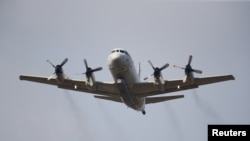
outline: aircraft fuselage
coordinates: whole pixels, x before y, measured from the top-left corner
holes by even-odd
[[[135,68],[134,63],[131,57],[125,50],[118,48],[114,49],[108,57],[108,65],[111,73],[117,86],[117,91],[119,92],[123,102],[129,107],[136,110],[141,111],[145,114],[145,98],[138,98],[134,96],[132,86],[136,83],[140,81],[139,76]]]

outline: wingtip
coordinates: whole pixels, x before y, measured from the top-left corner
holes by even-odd
[[[230,74],[231,75],[226,75],[228,81],[229,80],[235,80],[235,77],[234,76]]]
[[[19,75],[19,80],[23,80],[23,76],[21,75]]]
[[[232,74],[231,76],[231,79],[234,80],[235,80],[235,78]]]

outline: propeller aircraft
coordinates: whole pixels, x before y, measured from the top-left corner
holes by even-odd
[[[151,75],[155,79],[152,81],[140,81],[140,77],[137,72],[133,61],[131,57],[127,51],[121,48],[114,48],[108,58],[108,66],[114,80],[113,82],[106,82],[96,81],[94,77],[94,72],[102,70],[102,67],[98,67],[94,69],[89,67],[86,59],[83,60],[86,70],[85,75],[87,80],[73,80],[67,77],[64,73],[62,67],[68,62],[68,58],[64,59],[61,64],[55,65],[48,60],[46,61],[50,63],[55,70],[55,79],[53,75],[49,77],[38,76],[20,75],[18,79],[29,81],[47,84],[56,86],[59,88],[70,90],[83,92],[93,94],[95,98],[117,102],[126,104],[128,107],[133,109],[137,111],[141,111],[144,116],[146,114],[145,107],[146,104],[156,103],[171,100],[182,98],[185,96],[183,95],[161,96],[158,95],[180,91],[197,88],[203,85],[225,81],[231,80],[235,79],[233,75],[225,75],[208,77],[198,78],[194,77],[193,73],[203,74],[201,70],[193,69],[191,66],[192,57],[190,54],[189,58],[188,63],[185,68],[183,67],[179,67],[174,65],[174,67],[184,69],[186,77],[182,80],[164,80],[162,74],[162,70],[166,69],[170,65],[167,63],[160,67],[155,67],[150,60],[148,62],[153,69],[153,74]],[[148,80],[147,76],[144,80]],[[140,67],[139,69],[139,75],[140,73]]]

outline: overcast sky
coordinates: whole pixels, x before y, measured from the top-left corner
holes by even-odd
[[[57,140],[64,141],[80,141],[84,140],[93,141],[108,140],[131,141],[135,140],[146,141],[181,141],[185,140],[196,141],[207,141],[207,124],[250,124],[249,96],[250,42],[250,2],[217,2],[181,1],[147,0],[51,0],[0,0],[0,60],[1,70],[0,109],[0,140],[11,141],[53,141]],[[186,66],[189,54],[193,55],[192,67],[203,71],[203,75],[195,74],[196,77],[230,74],[234,75],[237,80],[202,86],[198,89],[166,94],[165,95],[185,94],[185,98],[146,106],[147,115],[143,116],[141,113],[128,108],[123,104],[96,99],[90,94],[59,89],[53,86],[19,80],[19,74],[44,76],[49,77],[55,70],[46,62],[47,58],[57,65],[66,57],[70,59],[64,67],[65,72],[71,79],[86,79],[82,76],[74,75],[85,71],[82,59],[86,58],[91,67],[103,66],[103,70],[95,73],[96,80],[111,82],[113,79],[107,67],[107,57],[113,48],[125,48],[132,57],[136,66],[141,63],[143,77],[150,75],[153,71],[147,62],[149,58],[157,67],[169,62],[170,67],[163,71],[164,78],[168,80],[175,79],[183,79],[184,71],[171,67],[175,65]]]

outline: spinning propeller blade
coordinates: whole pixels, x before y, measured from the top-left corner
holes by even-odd
[[[86,77],[90,77],[92,74],[94,72],[102,70],[102,67],[98,67],[94,69],[93,69],[89,67],[88,68],[88,64],[86,59],[83,60],[85,65],[86,71],[85,73],[82,73],[86,75]]]
[[[88,60],[84,59],[85,68],[87,69],[88,67],[87,61]]]
[[[202,71],[200,70],[194,69],[193,70],[191,66],[192,58],[193,58],[192,55],[190,55],[188,61],[188,63],[184,69],[184,67],[180,67],[175,65],[173,65],[173,67],[183,69],[185,70],[185,73],[195,72],[196,73],[202,74]]]
[[[167,62],[166,64],[161,67],[160,70],[166,69],[169,65]]]
[[[202,71],[200,70],[193,69],[193,72],[197,73],[202,74]]]
[[[173,67],[182,69],[186,69],[184,68],[179,66],[173,65]]]
[[[153,69],[155,69],[155,68],[152,62],[150,61],[152,60],[148,60],[148,62]]]
[[[149,61],[148,59],[148,62],[153,69],[154,71],[152,75],[150,75],[156,77],[154,78],[159,78],[161,74],[161,71],[165,69],[170,65],[167,63],[160,68],[156,67],[155,68],[153,64],[150,59]],[[145,77],[144,80],[146,80],[150,77]]]
[[[50,64],[51,64],[51,66],[55,68],[56,66],[49,60],[46,61]]]
[[[190,65],[192,61],[192,55],[189,56],[188,65]]]
[[[65,58],[61,64],[60,66],[63,67],[61,66],[65,65],[66,62],[67,64],[68,58]]]
[[[63,73],[63,69],[62,68],[64,64],[65,66],[66,62],[67,64],[68,58],[65,58],[62,62],[61,64],[55,66],[50,60],[47,60],[48,63],[54,68],[55,68],[55,70],[54,74],[58,75]],[[49,80],[55,76],[53,75],[49,77],[48,76],[48,80]]]

